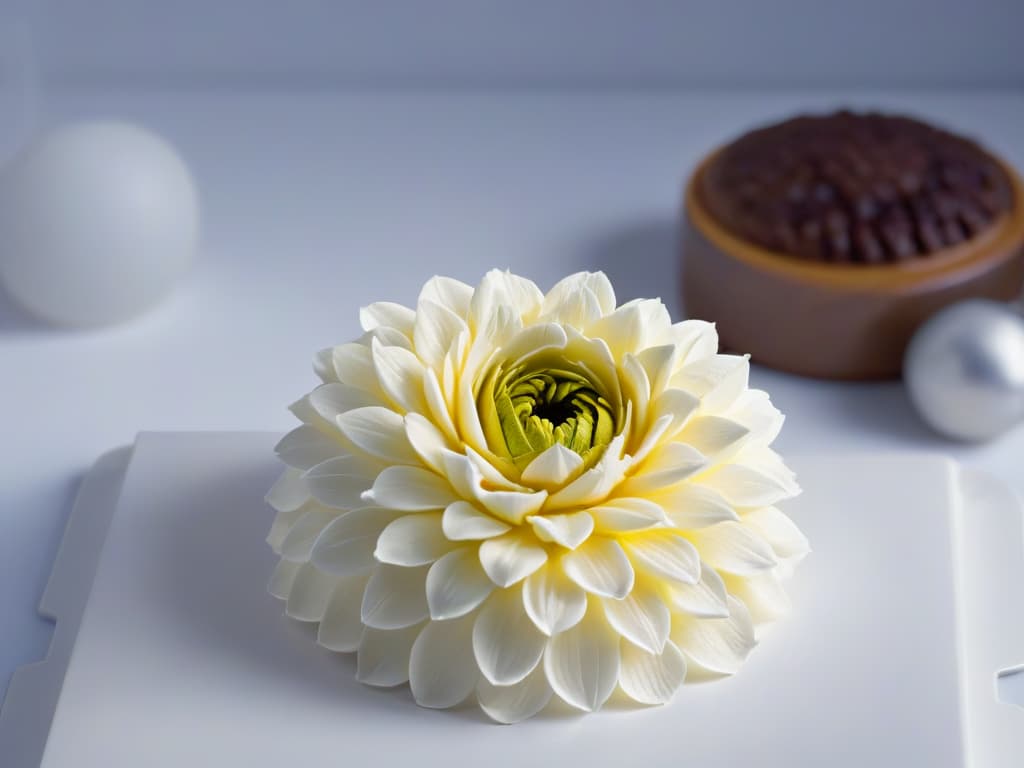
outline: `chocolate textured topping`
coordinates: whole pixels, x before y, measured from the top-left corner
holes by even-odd
[[[995,159],[971,141],[913,119],[873,113],[857,114],[844,111],[824,116],[802,116],[750,132],[724,149],[703,175],[701,193],[710,213],[737,236],[766,248],[807,259],[850,263],[873,264],[920,258],[975,237],[993,225],[1014,204],[1011,183]]]

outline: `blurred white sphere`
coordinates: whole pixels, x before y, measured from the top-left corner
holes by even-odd
[[[967,441],[983,441],[994,437],[1020,422],[1024,416],[1024,320],[1006,305],[986,300],[970,300],[952,306],[936,314],[918,330],[908,348],[904,363],[904,379],[911,399],[926,422],[945,436]]]
[[[80,327],[116,323],[141,313],[166,296],[194,259],[199,234],[199,209],[196,189],[189,171],[175,150],[162,138],[142,128],[126,123],[96,121],[69,124],[44,136],[30,146],[5,170],[0,188],[0,275],[10,296],[37,316],[56,324]]]

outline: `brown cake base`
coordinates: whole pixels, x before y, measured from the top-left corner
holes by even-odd
[[[978,297],[1009,301],[1019,296],[1024,280],[1024,186],[1014,169],[999,161],[1013,188],[1014,205],[985,232],[968,241],[917,260],[870,265],[798,260],[737,238],[712,217],[701,199],[702,175],[716,158],[714,153],[703,161],[687,184],[685,199],[686,224],[683,240],[683,295],[688,316],[715,322],[724,348],[750,353],[754,362],[805,376],[834,379],[885,379],[899,376],[905,347],[918,326],[938,310],[961,299]]]

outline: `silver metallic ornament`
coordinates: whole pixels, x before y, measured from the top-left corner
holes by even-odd
[[[1024,319],[1010,306],[987,300],[967,300],[944,309],[921,326],[908,347],[904,361],[904,378],[910,397],[923,419],[938,432],[956,439],[979,442],[993,438],[1024,419]]]

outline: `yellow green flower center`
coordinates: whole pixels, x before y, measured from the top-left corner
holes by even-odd
[[[534,368],[520,365],[506,371],[499,366],[494,368],[478,395],[478,408],[489,447],[498,455],[508,457],[521,469],[538,454],[556,444],[561,444],[586,459],[596,460],[599,450],[610,442],[616,430],[613,408],[587,377],[575,371],[550,367]]]

